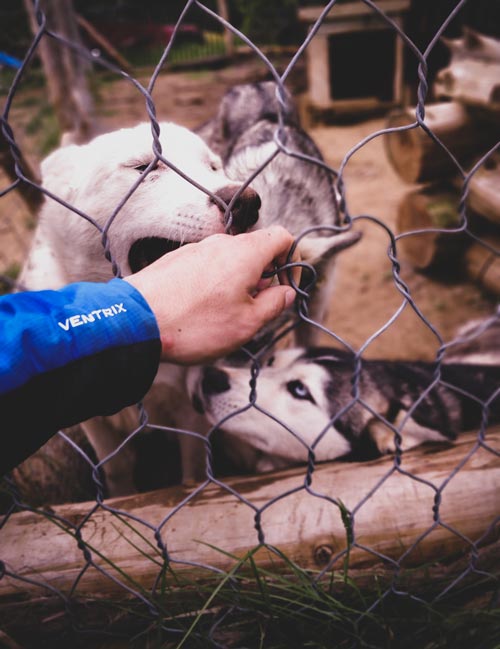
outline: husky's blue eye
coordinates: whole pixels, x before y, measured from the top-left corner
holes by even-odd
[[[314,404],[316,403],[314,399],[306,386],[299,380],[289,381],[286,385],[287,389],[293,397],[299,399],[303,400],[307,400]]]

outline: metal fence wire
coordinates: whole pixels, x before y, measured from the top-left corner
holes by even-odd
[[[461,343],[472,343],[499,323],[499,313],[492,305],[491,315],[455,340],[447,341],[421,310],[401,272],[399,243],[426,232],[451,238],[461,236],[482,244],[494,257],[499,251],[471,229],[468,199],[470,183],[500,147],[498,142],[467,170],[428,125],[426,114],[428,91],[428,58],[445,31],[467,2],[459,1],[422,52],[391,17],[371,0],[360,1],[389,26],[414,59],[418,88],[413,123],[372,132],[346,154],[337,170],[320,159],[291,151],[286,140],[285,100],[289,78],[327,18],[335,20],[336,0],[327,3],[282,72],[278,71],[260,47],[201,1],[188,0],[147,87],[99,54],[54,33],[38,3],[34,3],[39,28],[10,87],[1,116],[2,133],[7,142],[18,179],[0,190],[0,198],[10,196],[24,183],[92,223],[114,275],[122,273],[112,253],[112,227],[129,198],[148,177],[144,173],[116,206],[107,206],[110,214],[104,228],[76,207],[47,191],[25,174],[19,140],[11,119],[12,108],[41,43],[47,39],[127,81],[143,97],[151,130],[153,157],[192,181],[169,161],[168,147],[162,147],[153,90],[176,42],[176,33],[193,12],[202,12],[238,37],[262,63],[277,87],[278,119],[274,127],[275,158],[293,156],[329,172],[338,197],[340,221],[333,226],[330,214],[315,230],[321,234],[343,231],[368,223],[386,233],[392,283],[402,298],[398,310],[356,350],[325,324],[310,319],[307,293],[295,285],[299,295],[294,317],[284,325],[287,336],[301,323],[329,336],[336,349],[352,352],[349,397],[331,416],[328,427],[317,431],[313,442],[303,441],[306,432],[281,422],[288,435],[302,440],[304,463],[287,473],[225,477],[215,466],[217,431],[241,413],[256,409],[280,425],[280,416],[260,406],[259,379],[274,347],[284,334],[280,329],[262,349],[246,349],[248,403],[208,426],[204,433],[171,426],[150,418],[142,403],[138,405],[137,423],[124,433],[122,445],[104,458],[96,459],[74,431],[59,432],[58,439],[66,463],[69,455],[87,466],[95,501],[52,505],[29,503],[13,476],[4,477],[3,515],[0,521],[0,598],[6,643],[13,629],[22,636],[36,624],[38,639],[47,631],[89,647],[105,631],[138,642],[160,638],[158,646],[238,646],[236,621],[246,633],[245,620],[253,620],[261,633],[277,616],[298,634],[287,646],[308,646],[297,629],[308,618],[338,646],[387,646],[387,627],[379,622],[391,609],[404,620],[409,606],[420,604],[427,614],[451,598],[471,598],[483,612],[494,610],[498,595],[498,562],[494,562],[500,519],[494,493],[498,488],[498,431],[488,423],[500,386],[482,400],[462,388],[449,388],[480,406],[477,427],[455,445],[408,452],[403,449],[407,422],[421,403],[428,404],[434,387],[445,384],[442,375],[446,356]],[[444,152],[461,181],[457,224],[396,233],[377,216],[351,213],[344,176],[351,158],[374,139],[396,132],[421,130]],[[430,378],[408,405],[408,415],[392,423],[368,404],[363,389],[366,350],[373,341],[390,329],[405,310],[412,310],[436,340],[437,351]],[[193,438],[206,455],[206,478],[201,482],[114,500],[108,498],[104,469],[117,453],[152,432]],[[342,417],[357,405],[390,429],[395,451],[388,457],[362,462],[319,463],[317,457],[331,424],[340,428]],[[244,186],[264,171],[271,159],[265,160]],[[32,611],[33,621],[18,623],[26,610]],[[234,199],[224,206],[230,225]],[[402,533],[395,550],[392,537],[398,532]],[[484,495],[471,501],[470,493]]]

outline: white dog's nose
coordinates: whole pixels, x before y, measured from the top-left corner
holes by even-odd
[[[226,225],[229,225],[229,232],[232,234],[238,234],[246,231],[256,223],[259,217],[259,210],[261,206],[261,200],[259,195],[252,188],[247,187],[238,196],[231,208],[230,212],[229,219],[226,218],[226,208],[213,198],[210,199],[212,203],[216,203],[221,211]],[[227,186],[215,192],[215,196],[220,199],[227,207],[235,196],[242,188],[238,186]]]
[[[228,391],[230,388],[229,376],[226,372],[210,365],[203,368],[203,372],[201,385],[204,396],[208,396],[222,393]]]

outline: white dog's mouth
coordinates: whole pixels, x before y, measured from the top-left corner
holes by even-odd
[[[135,273],[149,265],[164,255],[177,249],[182,245],[180,241],[171,240],[166,238],[156,237],[148,237],[137,240],[133,243],[129,251],[128,260],[131,271]]]

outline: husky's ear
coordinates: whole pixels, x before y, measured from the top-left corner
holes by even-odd
[[[49,191],[63,200],[70,201],[75,192],[75,179],[81,178],[81,173],[78,172],[78,162],[80,158],[82,147],[77,145],[70,145],[57,149],[46,157],[41,164],[42,186]]]
[[[305,237],[300,240],[298,244],[298,249],[303,261],[313,265],[319,262],[327,260],[342,250],[349,247],[357,242],[362,236],[360,231],[349,230],[332,236],[324,237]]]

